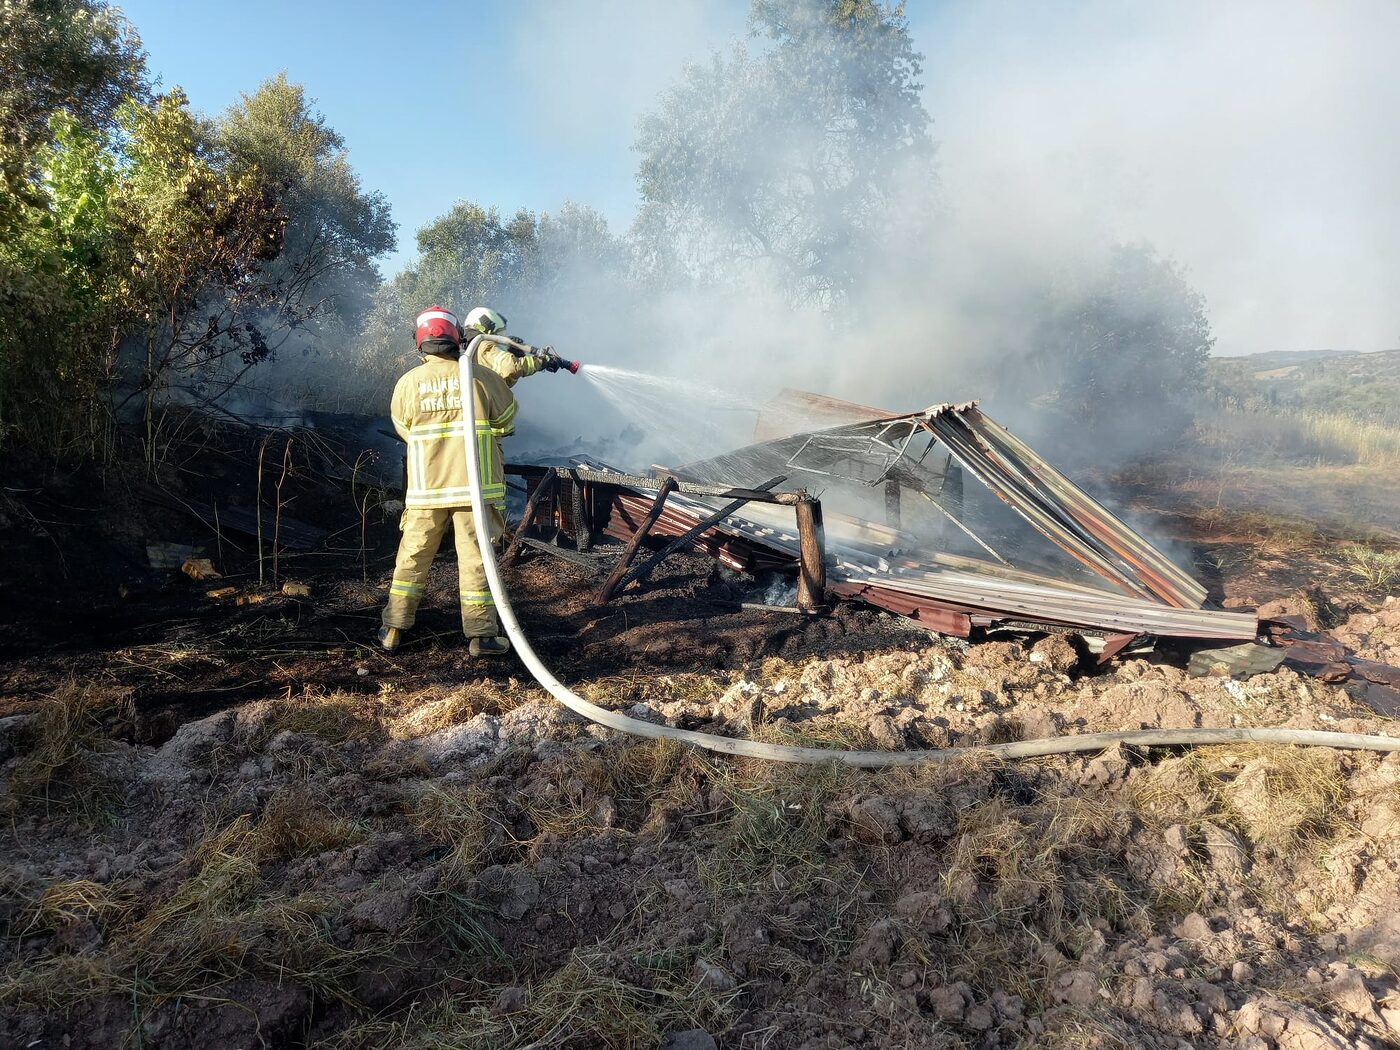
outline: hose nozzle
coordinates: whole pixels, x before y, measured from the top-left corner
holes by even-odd
[[[580,361],[572,361],[565,359],[561,359],[561,366],[566,369],[572,374],[577,374],[582,366]]]

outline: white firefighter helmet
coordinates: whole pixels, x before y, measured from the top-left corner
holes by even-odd
[[[465,328],[474,330],[488,334],[500,334],[505,332],[508,323],[504,316],[490,307],[481,306],[472,309],[465,319]]]

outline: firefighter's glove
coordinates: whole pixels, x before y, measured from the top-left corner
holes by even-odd
[[[563,359],[553,350],[552,346],[546,346],[540,350],[541,364],[541,369],[554,373],[558,371],[563,365]]]

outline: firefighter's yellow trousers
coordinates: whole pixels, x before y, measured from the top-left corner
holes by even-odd
[[[414,626],[418,605],[424,593],[428,572],[450,522],[454,533],[458,558],[461,617],[463,633],[470,638],[499,635],[499,624],[476,539],[472,509],[410,507],[405,510],[401,521],[402,535],[388,601],[382,616],[383,625],[404,629]],[[490,532],[493,540],[503,534],[504,524],[500,511],[493,506],[488,508]]]

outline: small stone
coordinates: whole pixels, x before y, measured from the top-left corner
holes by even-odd
[[[698,980],[704,985],[715,991],[722,992],[736,991],[738,984],[737,979],[725,969],[702,957],[697,959],[694,968],[694,972]]]
[[[970,996],[970,987],[964,982],[958,982],[953,985],[935,988],[929,991],[928,998],[930,1006],[939,1020],[949,1023],[960,1023],[963,1019]]]
[[[1238,961],[1233,964],[1230,973],[1232,981],[1241,984],[1246,984],[1251,982],[1255,979],[1256,973],[1255,968],[1248,963],[1242,961]]]
[[[1213,936],[1213,932],[1208,921],[1198,913],[1192,911],[1173,929],[1177,936],[1183,939],[1193,941],[1204,941],[1209,939]]]
[[[874,922],[852,951],[852,961],[863,967],[888,967],[893,960],[898,941],[897,927],[892,919],[881,919]]]
[[[849,816],[859,839],[872,844],[893,844],[899,842],[901,837],[899,813],[889,801],[879,796],[868,796],[854,801],[849,808]]]
[[[1186,856],[1191,850],[1189,837],[1184,826],[1177,824],[1168,827],[1164,833],[1164,840],[1168,848],[1179,856]]]
[[[301,599],[311,598],[311,590],[310,586],[304,583],[300,582],[287,581],[282,585],[281,592],[284,596]]]
[[[1324,990],[1328,997],[1340,1008],[1351,1015],[1364,1018],[1372,1016],[1375,1006],[1375,1001],[1365,984],[1362,974],[1354,968],[1348,968],[1326,984]]]
[[[1096,1006],[1099,1001],[1099,987],[1097,979],[1090,971],[1076,970],[1062,975],[1056,982],[1054,994],[1057,1001],[1084,1008]]]

